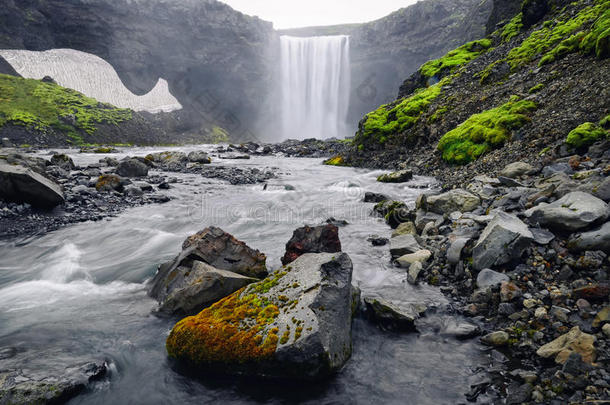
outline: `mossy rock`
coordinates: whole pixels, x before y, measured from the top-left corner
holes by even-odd
[[[517,97],[512,97],[510,101],[499,107],[485,111],[481,113],[472,115],[470,118],[453,130],[447,133],[441,138],[437,147],[442,153],[443,159],[449,163],[458,164],[464,164],[474,161],[491,149],[500,147],[511,138],[512,131],[519,129],[530,120],[528,115],[535,110],[537,106],[533,101],[525,100],[519,101]]]
[[[334,166],[345,166],[346,164],[344,158],[340,155],[338,155],[325,161],[324,162],[323,164],[325,165]]]
[[[205,371],[279,378],[314,379],[325,377],[339,370],[349,358],[351,351],[352,291],[351,286],[352,264],[347,254],[305,254],[271,275],[266,279],[238,291],[192,317],[185,318],[174,327],[167,340],[166,345],[169,356],[181,363],[196,369]]]
[[[582,124],[570,132],[566,140],[566,144],[576,149],[580,149],[588,147],[600,140],[607,139],[610,137],[610,131],[606,130],[595,123],[587,122]]]

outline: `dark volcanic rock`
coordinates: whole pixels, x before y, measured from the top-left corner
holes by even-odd
[[[24,167],[0,164],[0,197],[6,201],[22,203],[24,202],[32,205],[46,208],[53,207],[64,202],[64,196],[60,186],[46,178]]]
[[[295,230],[291,239],[286,245],[286,252],[282,259],[282,263],[286,265],[292,262],[302,255],[308,253],[336,253],[341,251],[341,244],[339,238],[337,226],[329,224],[324,226],[312,227],[306,226]]]
[[[13,348],[4,348],[0,350],[0,404],[29,405],[34,404],[47,405],[65,403],[86,389],[89,384],[104,377],[107,372],[107,365],[105,361],[95,360],[84,358],[73,358],[63,355],[52,359],[49,354],[44,352],[34,354]],[[9,354],[3,357],[1,353]]]

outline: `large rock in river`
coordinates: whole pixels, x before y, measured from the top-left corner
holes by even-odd
[[[161,265],[153,280],[150,295],[159,301],[159,312],[171,314],[177,313],[193,314],[212,304],[239,289],[267,275],[265,255],[249,247],[244,243],[218,228],[212,227],[190,237],[184,242],[182,252],[172,261]]]
[[[346,253],[336,254],[304,254],[289,265],[282,268],[264,280],[241,289],[198,314],[180,321],[173,329],[168,338],[166,345],[169,356],[183,364],[205,371],[279,378],[318,379],[339,370],[351,356],[352,287],[352,262]]]
[[[543,203],[525,212],[532,222],[536,222],[558,230],[575,231],[581,230],[602,222],[608,218],[610,211],[606,203],[593,195],[583,192],[573,192],[566,195],[560,199],[550,204]]]
[[[148,175],[148,166],[144,163],[137,159],[133,158],[122,161],[117,168],[117,172],[120,176],[132,178],[135,177],[144,177]]]
[[[297,259],[300,256],[306,253],[335,253],[340,252],[342,248],[338,233],[338,227],[331,224],[314,227],[306,226],[295,230],[292,237],[286,245],[286,252],[282,259],[282,264],[286,265]]]
[[[34,206],[49,208],[56,206],[64,202],[64,196],[61,187],[55,183],[39,174],[23,166],[0,164],[0,199],[7,201],[19,203],[28,203]]]

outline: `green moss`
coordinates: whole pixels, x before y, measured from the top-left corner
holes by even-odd
[[[383,144],[393,135],[404,132],[417,123],[422,113],[426,111],[428,107],[441,93],[441,88],[450,82],[450,78],[446,78],[434,85],[417,91],[414,94],[389,105],[383,105],[376,110],[370,113],[365,117],[362,129],[357,135],[356,140],[360,150],[364,149],[364,145],[371,143]]]
[[[0,127],[8,124],[25,126],[38,131],[45,132],[51,129],[66,135],[73,144],[83,144],[83,134],[93,135],[96,131],[98,124],[105,124],[116,125],[132,118],[132,111],[125,109],[119,109],[108,104],[103,104],[76,91],[53,84],[31,79],[26,79],[0,74]]]
[[[580,48],[585,54],[595,53],[599,59],[610,56],[610,2],[605,2],[605,11],[594,24],[590,32],[585,36],[580,44]]]
[[[604,34],[607,23],[607,11],[610,7],[610,0],[597,0],[595,5],[584,7],[575,17],[567,16],[553,24],[546,24],[540,29],[535,31],[518,47],[513,48],[508,54],[507,61],[514,72],[522,66],[532,61],[545,52],[550,52],[544,56],[544,63],[549,63],[558,56],[564,55],[581,47],[585,51],[590,51],[597,46],[597,42],[601,38],[600,47],[604,48]],[[584,26],[596,20],[601,17],[602,22],[597,21],[592,31],[586,37],[582,34],[572,35],[584,29]]]
[[[428,120],[429,123],[432,124],[440,120],[445,113],[449,111],[449,108],[445,107],[440,107],[442,108],[438,108],[434,113]]]
[[[420,71],[423,76],[429,78],[434,77],[443,72],[453,72],[457,68],[469,62],[488,50],[491,47],[492,43],[490,39],[483,39],[470,42],[456,49],[451,51],[444,56],[438,59],[430,61],[421,66]]]
[[[535,102],[524,100],[519,101],[514,95],[509,102],[501,106],[472,116],[458,127],[444,135],[439,141],[438,148],[442,153],[443,159],[449,163],[464,164],[475,160],[491,149],[499,147],[509,140],[512,131],[521,127],[530,120],[528,116],[536,107]]]
[[[543,89],[546,86],[542,83],[540,83],[530,88],[528,92],[531,94],[536,93]]]
[[[505,25],[500,34],[501,37],[504,42],[508,42],[509,41],[520,33],[523,27],[522,18],[523,20],[523,13],[520,13],[512,19],[509,23]]]
[[[324,162],[323,164],[325,165],[336,166],[344,166],[345,164],[344,158],[342,156],[338,155],[325,161]]]
[[[610,137],[610,131],[604,129],[596,124],[589,122],[587,122],[582,124],[570,132],[565,143],[574,148],[580,149],[591,145],[601,139]]]
[[[211,130],[207,130],[204,139],[204,143],[216,144],[223,143],[229,143],[230,139],[229,133],[223,128],[218,126],[214,126]]]
[[[543,56],[539,63],[539,67],[553,62],[568,54],[578,51],[580,46],[581,42],[585,35],[585,33],[581,31],[560,42],[557,46]]]
[[[610,129],[610,115],[608,115],[600,121],[599,125],[604,128],[606,129]]]

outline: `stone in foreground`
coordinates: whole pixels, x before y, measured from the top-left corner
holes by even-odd
[[[458,211],[461,212],[468,212],[473,211],[482,204],[479,197],[463,189],[455,189],[442,194],[431,196],[426,196],[422,203],[421,202],[422,207],[434,213],[443,215]]]
[[[473,265],[475,269],[479,270],[508,263],[513,260],[520,258],[524,251],[534,239],[533,234],[523,222],[514,216],[500,211],[494,217],[481,234],[478,241],[473,249]]]
[[[65,363],[66,359],[61,356],[57,358],[48,358],[46,353],[25,353],[15,348],[0,348],[0,357],[2,361],[0,367],[0,404],[6,405],[59,404],[65,403],[85,390],[91,383],[104,377],[108,371],[105,361],[93,360],[85,358],[74,358]]]
[[[388,183],[403,183],[412,180],[413,176],[413,172],[410,170],[402,170],[400,171],[382,175],[377,178],[377,182]]]
[[[0,164],[0,199],[7,201],[19,203],[28,203],[34,206],[45,208],[52,208],[64,202],[64,196],[60,186],[39,174],[23,166]]]
[[[391,255],[395,258],[403,256],[409,254],[415,253],[422,250],[419,244],[413,235],[409,234],[405,234],[394,237],[390,239],[390,251]]]
[[[397,300],[392,300],[376,295],[364,297],[364,301],[367,309],[367,313],[370,319],[385,329],[399,331],[414,331],[416,328],[415,321],[425,314],[427,307],[424,303],[409,302]]]
[[[606,220],[610,213],[608,206],[605,202],[596,197],[584,192],[573,192],[566,195],[562,198],[550,204],[541,204],[536,207],[531,209],[526,212],[532,222],[538,222],[539,224],[548,226],[554,229],[570,231],[576,231],[584,229]]]
[[[300,256],[307,253],[335,253],[340,252],[342,248],[338,233],[338,227],[332,224],[314,227],[306,226],[295,230],[292,237],[286,245],[286,252],[282,259],[282,264],[286,265],[297,259]]]
[[[264,280],[239,290],[193,317],[186,318],[175,326],[167,340],[166,346],[169,356],[180,363],[199,370],[232,374],[287,379],[319,379],[338,371],[351,356],[352,287],[352,262],[346,253],[331,254],[304,254],[289,265],[282,268]]]
[[[610,222],[607,222],[599,229],[572,236],[568,245],[571,250],[579,251],[594,250],[599,250],[603,251],[607,254],[610,254]]]
[[[594,362],[596,358],[596,351],[595,347],[596,337],[592,335],[582,332],[578,326],[572,329],[567,333],[561,336],[549,343],[539,348],[536,353],[541,357],[546,358],[554,357],[556,364],[565,364],[571,353],[575,352],[581,355],[584,362],[590,364]]]
[[[193,314],[236,291],[246,285],[256,281],[267,274],[265,263],[266,259],[265,255],[249,247],[244,243],[218,228],[212,227],[190,237],[184,242],[182,252],[172,261],[161,265],[151,284],[150,295],[159,301],[159,311],[163,313],[172,314],[176,313]]]
[[[254,278],[246,277],[239,274],[215,268],[203,262],[194,261],[192,267],[178,266],[174,272],[175,276],[170,278],[168,285],[159,298],[160,302],[159,311],[168,314],[180,313],[193,314],[244,287],[259,280]]]

